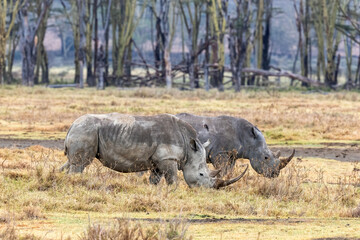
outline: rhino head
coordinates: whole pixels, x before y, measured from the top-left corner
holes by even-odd
[[[281,169],[285,167],[291,160],[295,153],[295,149],[289,157],[280,157],[280,153],[279,151],[275,153],[268,148],[263,135],[257,127],[253,126],[250,132],[250,137],[247,137],[248,141],[249,141],[246,148],[244,152],[245,157],[249,159],[252,167],[256,172],[265,176],[269,178],[277,177],[279,174]]]
[[[206,153],[205,148],[209,145],[209,141],[203,144],[202,145],[198,139],[191,139],[189,144],[190,148],[188,149],[187,158],[186,162],[182,168],[184,177],[186,182],[190,187],[201,186],[209,188],[216,188],[216,189],[227,186],[237,181],[244,175],[247,170],[247,168],[238,177],[228,180],[223,180],[215,177],[221,170],[215,170],[211,171],[208,167],[206,163]]]

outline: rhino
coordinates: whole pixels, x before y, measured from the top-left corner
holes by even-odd
[[[206,150],[197,137],[197,133],[189,124],[170,114],[164,114],[153,116],[137,116],[115,113],[109,114],[89,114],[81,116],[73,122],[69,129],[64,143],[65,147],[65,154],[69,160],[59,170],[71,173],[80,173],[96,158],[105,166],[113,170],[124,173],[135,172],[150,170],[165,176],[167,184],[174,184],[177,180],[177,171],[178,169],[183,171],[184,178],[189,187],[201,186],[211,188],[220,188],[231,184],[239,180],[244,174],[247,169],[238,177],[228,180],[223,180],[219,178],[215,178],[219,171],[214,170],[210,171],[206,163]],[[158,178],[153,177],[149,180],[156,185]]]
[[[180,119],[188,123],[197,131],[200,141],[203,142],[210,140],[210,144],[206,147],[207,157],[207,162],[211,163],[216,168],[221,170],[218,176],[223,176],[234,168],[236,159],[241,158],[249,159],[252,167],[257,173],[269,178],[277,177],[282,169],[289,163],[295,154],[295,150],[294,149],[289,157],[280,157],[280,152],[273,153],[267,146],[264,136],[258,128],[243,118],[239,118],[228,116],[207,117],[203,116],[198,116],[186,113],[181,113],[176,115]]]

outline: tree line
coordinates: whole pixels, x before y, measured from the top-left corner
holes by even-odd
[[[294,58],[292,71],[284,71],[281,66],[272,66],[273,46],[280,43],[270,41],[273,30],[272,25],[274,18],[284,10],[274,7],[274,0],[103,0],[5,0],[0,3],[0,80],[2,84],[13,83],[14,79],[12,74],[15,52],[19,50],[21,58],[22,85],[31,86],[38,84],[49,84],[49,60],[44,44],[45,35],[49,27],[56,28],[62,43],[61,50],[65,56],[69,51],[69,45],[73,47],[75,75],[74,82],[80,87],[88,86],[102,89],[107,85],[126,87],[131,86],[165,86],[171,89],[175,83],[190,89],[202,87],[223,90],[226,84],[238,91],[245,86],[269,86],[269,76],[289,77],[292,85],[294,81],[300,81],[303,86],[319,86],[351,89],[360,86],[360,0],[292,0],[298,38],[297,43],[297,52]],[[148,26],[147,39],[152,48],[145,50],[133,35],[143,19]],[[339,68],[341,59],[345,59],[346,84],[339,84]],[[176,42],[177,48],[181,47],[180,60],[174,61],[171,57]],[[133,74],[133,68],[142,68],[145,74]],[[72,44],[66,43],[70,28]],[[341,46],[345,56],[339,55]],[[296,66],[301,70],[296,73]]]

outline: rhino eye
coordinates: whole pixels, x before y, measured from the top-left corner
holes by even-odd
[[[204,174],[202,173],[200,173],[200,176],[204,176]]]
[[[266,155],[265,158],[265,160],[268,160],[269,159]]]

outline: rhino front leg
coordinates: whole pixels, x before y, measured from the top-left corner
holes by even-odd
[[[158,183],[161,179],[161,176],[164,175],[165,177],[165,179],[168,185],[176,183],[177,179],[177,171],[178,165],[177,167],[177,162],[171,159],[172,160],[162,160],[157,166],[158,172],[161,174],[158,174]]]
[[[66,169],[66,174],[69,170],[70,166],[70,164],[68,160],[59,170],[61,172],[65,171]]]
[[[149,180],[151,184],[157,185],[160,181],[163,175],[158,168],[154,168],[156,169],[152,169],[150,175]]]

